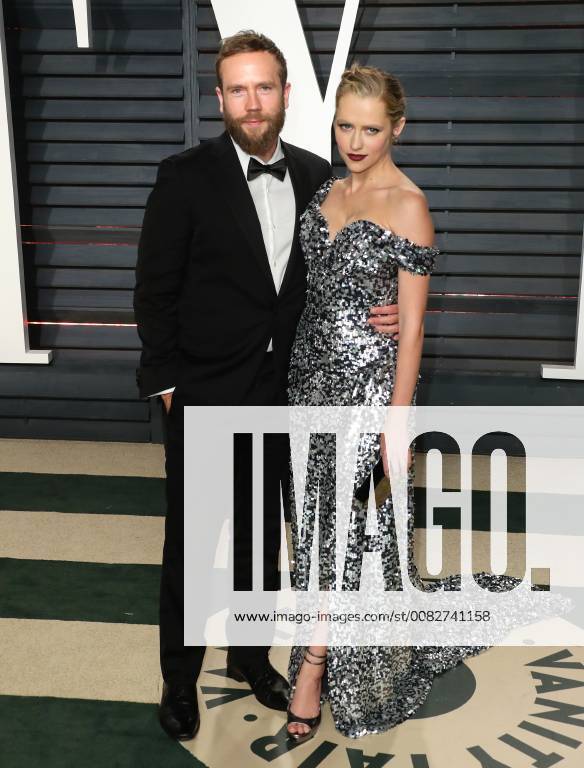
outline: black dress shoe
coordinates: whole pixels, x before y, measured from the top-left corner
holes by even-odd
[[[194,738],[200,726],[200,719],[195,687],[195,683],[164,683],[159,711],[159,722],[166,733],[175,740],[184,741]]]
[[[249,665],[233,661],[228,655],[227,664],[227,675],[240,682],[248,682],[257,700],[266,707],[281,711],[287,711],[290,688],[286,679],[276,671],[268,660],[256,665]]]

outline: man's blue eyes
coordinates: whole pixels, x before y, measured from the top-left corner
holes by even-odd
[[[231,93],[235,94],[239,94],[243,92],[243,89],[237,88],[231,89]],[[270,91],[272,90],[272,86],[262,86],[261,85],[260,90],[265,91]]]

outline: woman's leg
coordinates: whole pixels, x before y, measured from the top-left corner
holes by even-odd
[[[311,718],[319,716],[322,685],[322,680],[326,666],[327,647],[323,645],[312,645],[305,649],[303,661],[297,676],[293,695],[288,708],[293,715],[303,718]],[[290,722],[288,726],[288,732],[292,734],[306,734],[311,730],[308,725],[298,722]]]
[[[326,591],[334,588],[335,574],[334,561],[335,543],[334,513],[334,505],[326,504],[335,498],[335,471],[336,451],[334,434],[319,434],[311,437],[311,453],[307,473],[313,480],[310,493],[314,495],[313,504],[304,502],[301,530],[312,530],[318,507],[319,543],[319,575],[320,589]],[[320,721],[322,682],[326,669],[328,634],[328,624],[318,621],[307,646],[299,644],[293,647],[289,669],[293,687],[288,709],[288,733],[297,740],[309,738],[308,734],[314,735]],[[290,487],[292,502],[292,527],[294,550],[294,588],[302,593],[309,588],[310,582],[312,547],[299,542],[292,482]],[[326,612],[328,596],[323,599],[322,595],[316,599],[320,614]],[[313,596],[303,595],[303,601]],[[307,724],[302,719],[315,721]],[[301,722],[295,721],[296,716]]]

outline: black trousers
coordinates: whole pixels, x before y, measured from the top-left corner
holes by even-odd
[[[176,391],[173,397],[171,409],[166,419],[166,488],[167,506],[160,592],[160,660],[163,677],[167,683],[176,681],[185,682],[196,681],[202,667],[205,651],[205,646],[184,646],[184,406],[191,404],[187,394]],[[264,521],[264,572],[266,589],[277,589],[279,584],[278,562],[280,538],[280,506],[279,481],[286,482],[287,470],[287,445],[285,440],[279,440],[275,450],[267,452],[266,474],[271,480],[267,498],[270,509]],[[262,366],[244,405],[285,405],[286,393],[274,367],[272,353],[266,353]],[[246,470],[251,464],[251,444],[241,443],[238,447],[235,475],[238,496],[243,500],[251,496],[251,475]],[[269,648],[264,646],[230,647],[230,654],[235,662],[250,665],[261,665],[267,660]],[[240,509],[235,521],[235,539],[242,548],[240,562],[245,563],[245,550],[249,551],[251,557],[251,526],[247,524],[250,509]],[[246,583],[247,567],[244,574],[236,574],[236,580]]]

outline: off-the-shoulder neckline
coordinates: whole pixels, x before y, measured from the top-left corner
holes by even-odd
[[[329,193],[330,189],[336,180],[341,180],[340,176],[332,176],[322,185],[318,191],[317,198],[315,202],[315,208],[318,215],[321,219],[326,230],[326,240],[330,245],[334,245],[341,234],[356,224],[368,224],[393,239],[405,244],[411,248],[424,252],[439,253],[438,249],[433,246],[424,246],[414,242],[406,237],[400,235],[378,223],[366,218],[357,219],[349,222],[339,229],[331,241],[328,221],[321,209],[321,204]]]

